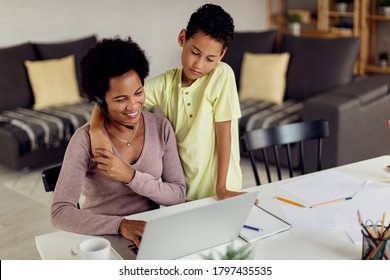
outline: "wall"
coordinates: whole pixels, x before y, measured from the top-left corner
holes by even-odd
[[[235,21],[236,31],[255,31],[264,30],[268,27],[267,8],[267,0],[216,0],[212,1],[190,0],[73,0],[36,0],[32,1],[18,0],[0,0],[0,47],[15,45],[23,42],[30,41],[48,42],[75,39],[92,34],[96,34],[100,38],[118,35],[124,37],[131,35],[145,50],[150,57],[151,65],[150,78],[170,68],[180,65],[180,48],[177,43],[177,36],[180,30],[185,27],[190,15],[200,6],[206,3],[214,3],[222,6],[226,11],[230,13]]]

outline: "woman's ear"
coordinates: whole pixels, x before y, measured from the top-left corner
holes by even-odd
[[[181,47],[183,47],[184,44],[186,40],[185,35],[186,37],[186,30],[184,29],[182,29],[179,34],[178,38],[178,42]]]

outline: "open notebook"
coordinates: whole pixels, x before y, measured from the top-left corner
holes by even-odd
[[[253,205],[245,224],[251,227],[259,228],[259,231],[257,231],[252,229],[244,228],[241,229],[240,236],[242,238],[248,242],[253,242],[260,239],[276,234],[280,232],[288,230],[291,228],[291,224],[263,208],[258,205]]]

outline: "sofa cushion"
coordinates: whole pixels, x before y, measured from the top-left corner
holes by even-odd
[[[38,109],[51,106],[77,103],[83,101],[80,96],[76,77],[74,55],[73,55],[62,58],[39,61],[26,61],[25,64],[27,68],[30,82],[32,87],[35,100],[34,109]]]
[[[318,94],[331,88],[347,84],[351,82],[353,77],[353,68],[358,54],[360,39],[356,38],[336,38],[328,39],[320,38],[298,37],[286,35],[282,36],[281,52],[288,52],[291,54],[287,75],[287,80],[286,97],[300,100],[304,100],[311,96]]]
[[[223,59],[223,61],[230,65],[234,71],[237,85],[238,89],[240,85],[241,65],[242,63],[244,52],[257,53],[270,53],[274,52],[276,41],[276,31],[267,31],[265,32],[238,32],[234,33],[234,38],[229,47]]]
[[[72,54],[75,56],[76,70],[77,79],[79,83],[79,89],[81,89],[80,68],[80,62],[82,57],[86,54],[89,49],[95,45],[97,41],[95,36],[91,36],[75,40],[58,43],[35,43],[34,46],[37,52],[39,59],[44,60],[57,58],[61,58]]]
[[[24,64],[24,60],[36,60],[37,58],[32,47],[31,43],[27,43],[16,46],[0,49],[0,101],[0,112],[6,110],[11,110],[20,107],[31,107],[33,103],[33,97],[31,89],[29,85],[28,78]]]
[[[284,99],[286,80],[286,74],[289,58],[289,53],[277,54],[254,54],[245,52],[242,65],[239,94],[240,100],[252,99],[266,101],[277,104],[281,104]]]

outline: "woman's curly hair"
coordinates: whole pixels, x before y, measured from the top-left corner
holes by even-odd
[[[111,39],[104,39],[96,44],[93,48],[89,49],[87,53],[81,60],[81,83],[82,89],[87,95],[90,101],[94,101],[98,98],[104,100],[106,93],[109,89],[109,82],[111,78],[119,76],[131,70],[135,70],[141,79],[142,85],[149,72],[149,62],[143,50],[129,37],[125,40],[116,37]]]
[[[231,16],[226,12],[220,6],[212,4],[205,4],[192,14],[188,23],[186,30],[186,40],[190,39],[193,35],[199,32],[203,32],[207,35],[212,37],[218,41],[223,43],[224,48],[227,48],[233,38],[234,30],[234,22]]]

